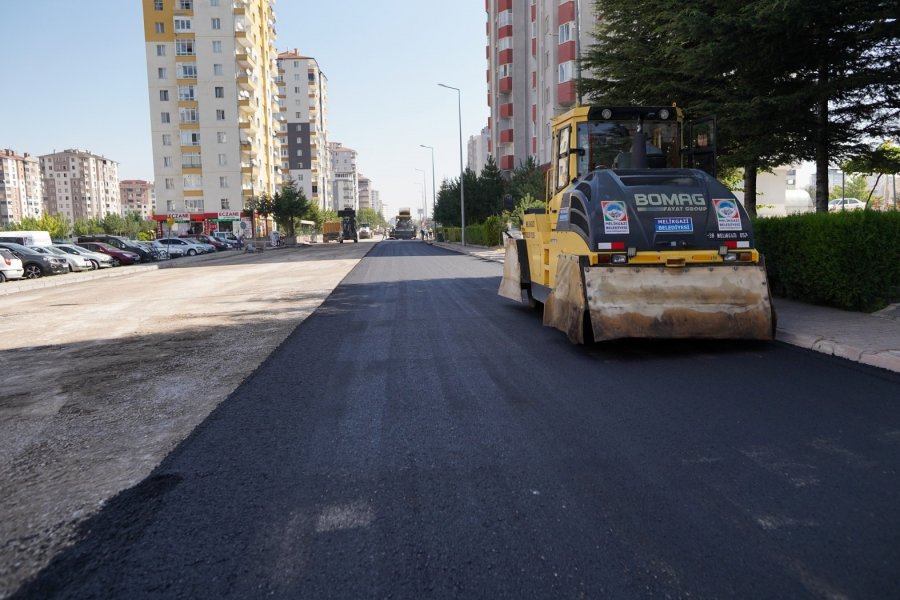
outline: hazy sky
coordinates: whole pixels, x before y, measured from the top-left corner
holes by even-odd
[[[439,82],[462,89],[463,142],[486,126],[489,112],[486,102],[485,15],[483,1],[409,0],[345,0],[341,2],[278,0],[275,5],[278,50],[294,50],[316,58],[329,81],[329,139],[358,151],[358,170],[372,180],[391,216],[400,206],[421,207],[423,169],[425,173],[429,211],[432,191],[431,152],[419,144],[434,146],[437,187],[443,178],[459,176],[459,125],[456,92],[437,86]],[[119,179],[153,179],[143,19],[140,0],[2,0],[5,78],[0,147],[37,156],[69,148],[81,148],[119,162]]]

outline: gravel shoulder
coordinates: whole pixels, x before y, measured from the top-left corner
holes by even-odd
[[[142,270],[115,277],[85,278],[62,285],[0,295],[0,373],[4,374],[0,386],[0,599],[8,596],[72,542],[77,525],[100,509],[111,496],[138,483],[266,358],[323,301],[373,245],[353,244],[291,248],[254,255],[239,254],[192,262],[173,268]]]

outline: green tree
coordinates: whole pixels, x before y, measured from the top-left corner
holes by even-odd
[[[114,235],[126,235],[126,220],[120,215],[113,213],[109,213],[100,220],[100,223],[104,233]]]
[[[508,191],[513,197],[515,205],[519,203],[526,197],[530,196],[533,198],[544,198],[546,192],[545,175],[543,171],[532,156],[529,156],[525,162],[516,167],[513,171],[508,184]]]
[[[878,175],[870,191],[865,192],[866,182],[864,177],[853,178],[862,180],[863,194],[849,197],[866,198],[866,207],[868,207],[881,176],[885,174],[895,175],[900,172],[900,147],[886,141],[878,147],[853,158],[842,165],[842,170],[846,172],[873,175]]]
[[[39,218],[29,217],[23,217],[20,222],[14,225],[11,229],[30,231],[47,231],[53,240],[60,240],[68,238],[71,230],[71,225],[66,217],[59,215],[51,215],[45,212]]]
[[[287,229],[287,236],[294,237],[297,223],[307,211],[308,201],[303,190],[297,188],[295,183],[292,179],[288,179],[282,186],[281,190],[274,195],[272,203],[272,212],[277,222]]]

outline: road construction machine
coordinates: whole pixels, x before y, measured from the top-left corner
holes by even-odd
[[[416,239],[416,228],[412,220],[410,208],[401,208],[396,219],[396,223],[392,233],[391,237],[395,239]]]
[[[342,243],[346,240],[358,243],[359,239],[356,220],[356,211],[352,208],[347,207],[337,212],[341,220],[341,227],[339,239],[339,242]]]
[[[715,176],[715,118],[687,124],[677,107],[579,106],[552,120],[553,155],[547,173],[547,201],[544,208],[526,209],[520,238],[507,235],[504,270],[499,295],[529,305],[543,304],[543,324],[562,330],[575,343],[631,338],[773,339],[776,319],[762,255],[757,250],[750,220],[739,200]]]

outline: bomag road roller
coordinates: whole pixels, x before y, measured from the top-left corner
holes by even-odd
[[[576,343],[627,338],[694,338],[770,340],[774,338],[775,316],[763,259],[756,247],[749,217],[734,195],[715,178],[715,119],[686,123],[677,107],[579,106],[554,119],[552,160],[547,173],[547,203],[543,209],[529,209],[524,216],[521,239],[507,235],[504,270],[499,295],[529,305],[543,304],[543,322],[564,332]]]

